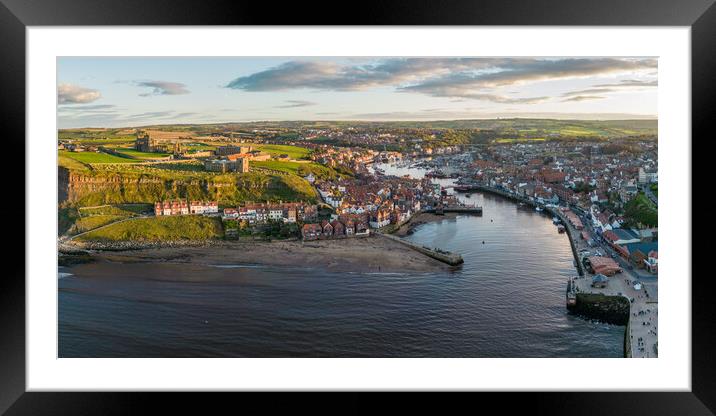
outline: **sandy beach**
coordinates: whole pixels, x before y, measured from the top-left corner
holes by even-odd
[[[337,240],[269,242],[227,242],[206,247],[168,247],[121,251],[101,251],[91,254],[95,261],[125,263],[169,263],[203,265],[240,264],[254,264],[278,266],[304,266],[314,268],[323,268],[330,271],[371,272],[439,271],[449,268],[449,266],[390,240],[378,237],[368,237]]]

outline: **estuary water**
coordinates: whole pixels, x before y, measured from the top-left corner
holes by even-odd
[[[564,294],[567,277],[575,273],[568,237],[557,232],[549,217],[497,196],[475,193],[467,201],[483,206],[483,216],[464,216],[421,225],[407,238],[428,246],[450,250],[462,254],[466,264],[451,271],[436,273],[334,273],[315,269],[250,266],[193,267],[171,264],[83,264],[82,278],[74,274],[72,268],[61,268],[58,276],[59,296],[59,357],[621,357],[624,328],[586,321],[567,313]],[[387,173],[421,175],[421,171],[384,165]]]

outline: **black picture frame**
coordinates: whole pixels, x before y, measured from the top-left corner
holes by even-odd
[[[25,150],[25,46],[27,26],[102,25],[290,25],[298,24],[365,25],[433,25],[690,26],[692,38],[692,125],[694,138],[700,132],[708,133],[716,95],[712,74],[716,74],[716,9],[712,0],[671,1],[667,0],[638,1],[542,0],[525,1],[507,0],[480,2],[462,0],[446,3],[423,0],[407,2],[364,1],[353,5],[319,1],[308,3],[266,3],[226,1],[147,0],[0,0],[0,43],[2,47],[0,66],[0,94],[4,139],[16,154]],[[25,393],[25,263],[18,260],[32,247],[25,247],[25,215],[14,204],[3,204],[3,216],[14,218],[3,225],[11,241],[5,252],[6,264],[6,272],[0,282],[0,412],[9,415],[32,414],[127,414],[151,410],[146,404],[158,396],[146,393]],[[516,409],[540,414],[709,415],[716,411],[715,341],[713,327],[715,307],[708,290],[710,275],[693,273],[692,286],[701,288],[692,292],[692,391],[682,393],[501,393],[481,394],[477,401],[481,410],[496,404],[501,411]],[[375,396],[339,394],[327,402],[314,396],[267,401],[264,397],[258,398],[272,410],[295,410],[297,402],[314,405],[319,400],[338,413],[368,407]],[[160,400],[171,399],[173,405],[186,410],[198,409],[207,414],[216,403],[215,398],[175,393],[160,395]],[[428,400],[444,412],[457,403],[475,406],[475,399],[414,396],[407,401],[426,410]],[[25,172],[24,158],[16,157],[18,165],[4,164],[5,177],[14,182],[13,188],[19,188],[18,172]],[[328,11],[330,15],[322,16],[320,11]],[[523,394],[515,399],[511,394]]]

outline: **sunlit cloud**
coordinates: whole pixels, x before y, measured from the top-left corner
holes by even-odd
[[[595,100],[603,99],[606,97],[600,96],[579,95],[578,95],[563,100],[563,102],[578,102],[582,101]]]
[[[72,84],[59,84],[58,89],[58,104],[83,104],[93,102],[100,98],[101,98],[101,93],[94,89],[87,88]]]
[[[377,87],[392,87],[395,91],[419,93],[435,97],[446,97],[454,99],[469,99],[511,104],[533,104],[545,101],[550,97],[518,97],[494,93],[493,88],[544,81],[650,71],[656,67],[657,61],[651,58],[630,59],[624,58],[389,58],[369,63],[342,65],[335,62],[290,61],[269,69],[235,79],[227,84],[227,88],[253,92],[304,89],[335,91],[357,91]],[[630,80],[632,84],[620,83],[617,87],[648,85],[651,81]]]

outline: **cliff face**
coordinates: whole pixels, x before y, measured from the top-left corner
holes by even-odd
[[[68,199],[68,194],[69,170],[63,167],[58,167],[58,204],[61,204]]]
[[[309,200],[315,197],[314,191],[306,181],[300,178],[283,175],[249,175],[224,176],[213,179],[194,179],[188,180],[159,178],[145,175],[135,177],[112,173],[76,172],[60,167],[58,172],[59,202],[82,206],[124,203],[152,203],[163,200],[181,198],[204,200],[216,200],[225,204],[236,204],[248,200],[282,199],[287,200]]]

